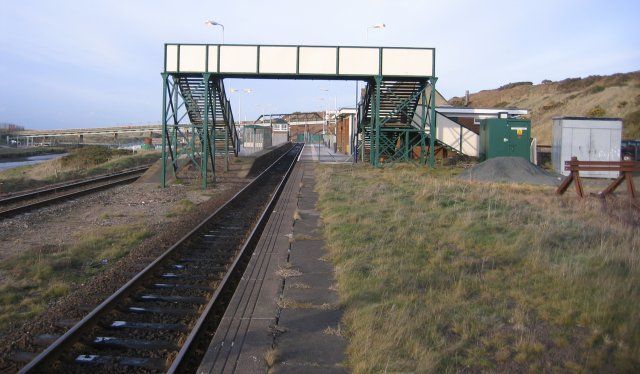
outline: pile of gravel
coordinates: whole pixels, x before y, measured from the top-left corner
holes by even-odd
[[[559,184],[561,180],[561,176],[550,173],[543,170],[529,161],[519,157],[497,157],[478,164],[466,170],[459,175],[458,179],[491,182],[522,183],[541,185],[550,185],[555,186]]]

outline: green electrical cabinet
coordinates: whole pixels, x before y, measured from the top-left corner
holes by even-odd
[[[496,157],[521,157],[530,160],[531,128],[531,124],[530,120],[503,118],[482,119],[480,126],[480,144],[479,157],[481,161]]]

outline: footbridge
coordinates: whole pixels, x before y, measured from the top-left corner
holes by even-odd
[[[225,159],[238,152],[238,136],[223,82],[225,78],[341,80],[365,81],[367,84],[363,98],[359,104],[356,134],[359,154],[356,159],[367,161],[376,166],[387,162],[408,161],[427,163],[435,167],[435,149],[440,143],[432,134],[436,134],[435,87],[437,80],[435,69],[435,48],[421,48],[340,46],[197,44],[165,44],[163,80],[163,166],[176,174],[183,163],[180,159],[187,159],[201,171],[203,187],[208,183],[208,163],[213,165],[214,177],[216,155],[222,154]]]

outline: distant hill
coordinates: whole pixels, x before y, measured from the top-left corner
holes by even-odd
[[[546,80],[539,84],[535,85],[531,82],[523,82],[511,83],[496,89],[482,91],[470,95],[470,101],[468,107],[485,108],[516,108],[529,109],[532,122],[532,132],[534,137],[538,138],[539,144],[551,144],[551,138],[552,118],[556,116],[580,116],[613,117],[623,118],[623,139],[640,139],[640,71],[606,76],[590,76],[586,78],[571,78],[556,82]],[[454,97],[449,100],[450,105],[464,106],[464,97]]]

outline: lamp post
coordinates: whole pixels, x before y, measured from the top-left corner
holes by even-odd
[[[230,92],[235,93],[244,93],[248,94],[252,93],[252,89],[250,88],[238,89],[232,88],[231,87]],[[238,118],[240,119],[240,123],[242,121],[241,112],[241,95],[238,95]],[[245,122],[246,120],[246,115],[245,117]]]
[[[368,42],[369,31],[372,29],[382,29],[386,28],[386,25],[383,23],[379,23],[381,24],[377,24],[370,26],[368,26],[366,30],[366,41]]]
[[[206,22],[205,20],[205,25],[212,27],[218,26],[221,27],[222,31],[222,44],[226,43],[225,42],[225,29],[223,24],[222,26],[222,24],[212,20],[207,20]]]

